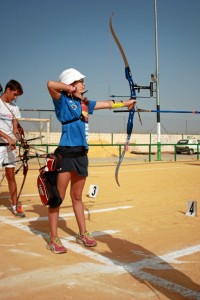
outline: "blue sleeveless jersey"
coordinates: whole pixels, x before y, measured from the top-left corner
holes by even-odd
[[[88,123],[84,122],[79,119],[75,121],[72,119],[79,118],[82,112],[81,101],[79,100],[68,98],[66,95],[62,94],[60,100],[53,99],[53,101],[57,118],[61,123],[68,122],[68,124],[62,125],[62,134],[60,140],[59,146],[67,146],[71,147],[78,146],[84,146],[88,150],[88,137],[89,127]],[[94,108],[97,102],[90,100],[88,106],[88,113],[93,115]],[[74,121],[71,124],[70,121]]]

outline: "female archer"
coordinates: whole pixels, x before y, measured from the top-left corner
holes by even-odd
[[[79,231],[78,235],[76,237],[76,241],[88,247],[92,247],[97,245],[96,241],[88,231],[87,231],[85,222],[84,209],[82,198],[83,189],[88,175],[88,115],[93,113],[94,110],[103,109],[108,109],[126,107],[132,110],[136,102],[133,98],[132,100],[116,102],[111,100],[103,101],[99,101],[89,100],[83,96],[85,89],[85,85],[84,80],[85,76],[75,69],[71,68],[63,71],[59,77],[59,81],[48,81],[48,89],[53,101],[57,118],[62,123],[62,133],[59,145],[55,152],[56,153],[61,155],[62,159],[61,169],[59,172],[57,182],[57,187],[62,200],[64,200],[67,188],[70,183],[70,195]],[[59,215],[59,207],[49,207],[50,238],[47,245],[48,249],[55,253],[65,253],[67,250],[62,244],[58,236],[57,231]]]

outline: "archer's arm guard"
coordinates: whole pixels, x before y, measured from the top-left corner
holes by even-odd
[[[116,103],[113,99],[112,102],[113,102],[111,108],[113,109],[120,108],[124,107],[124,105],[123,101],[117,102]]]

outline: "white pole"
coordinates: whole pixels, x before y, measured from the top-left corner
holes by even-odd
[[[158,35],[157,16],[157,0],[154,0],[154,7],[155,25],[155,52],[156,70],[156,108],[158,112],[157,113],[157,160],[161,161],[161,137],[160,139],[161,133],[160,114],[160,102],[159,83],[159,75],[158,56]]]

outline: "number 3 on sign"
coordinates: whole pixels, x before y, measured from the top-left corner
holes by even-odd
[[[89,197],[92,198],[96,198],[98,191],[98,186],[96,185],[90,185],[89,190]]]

